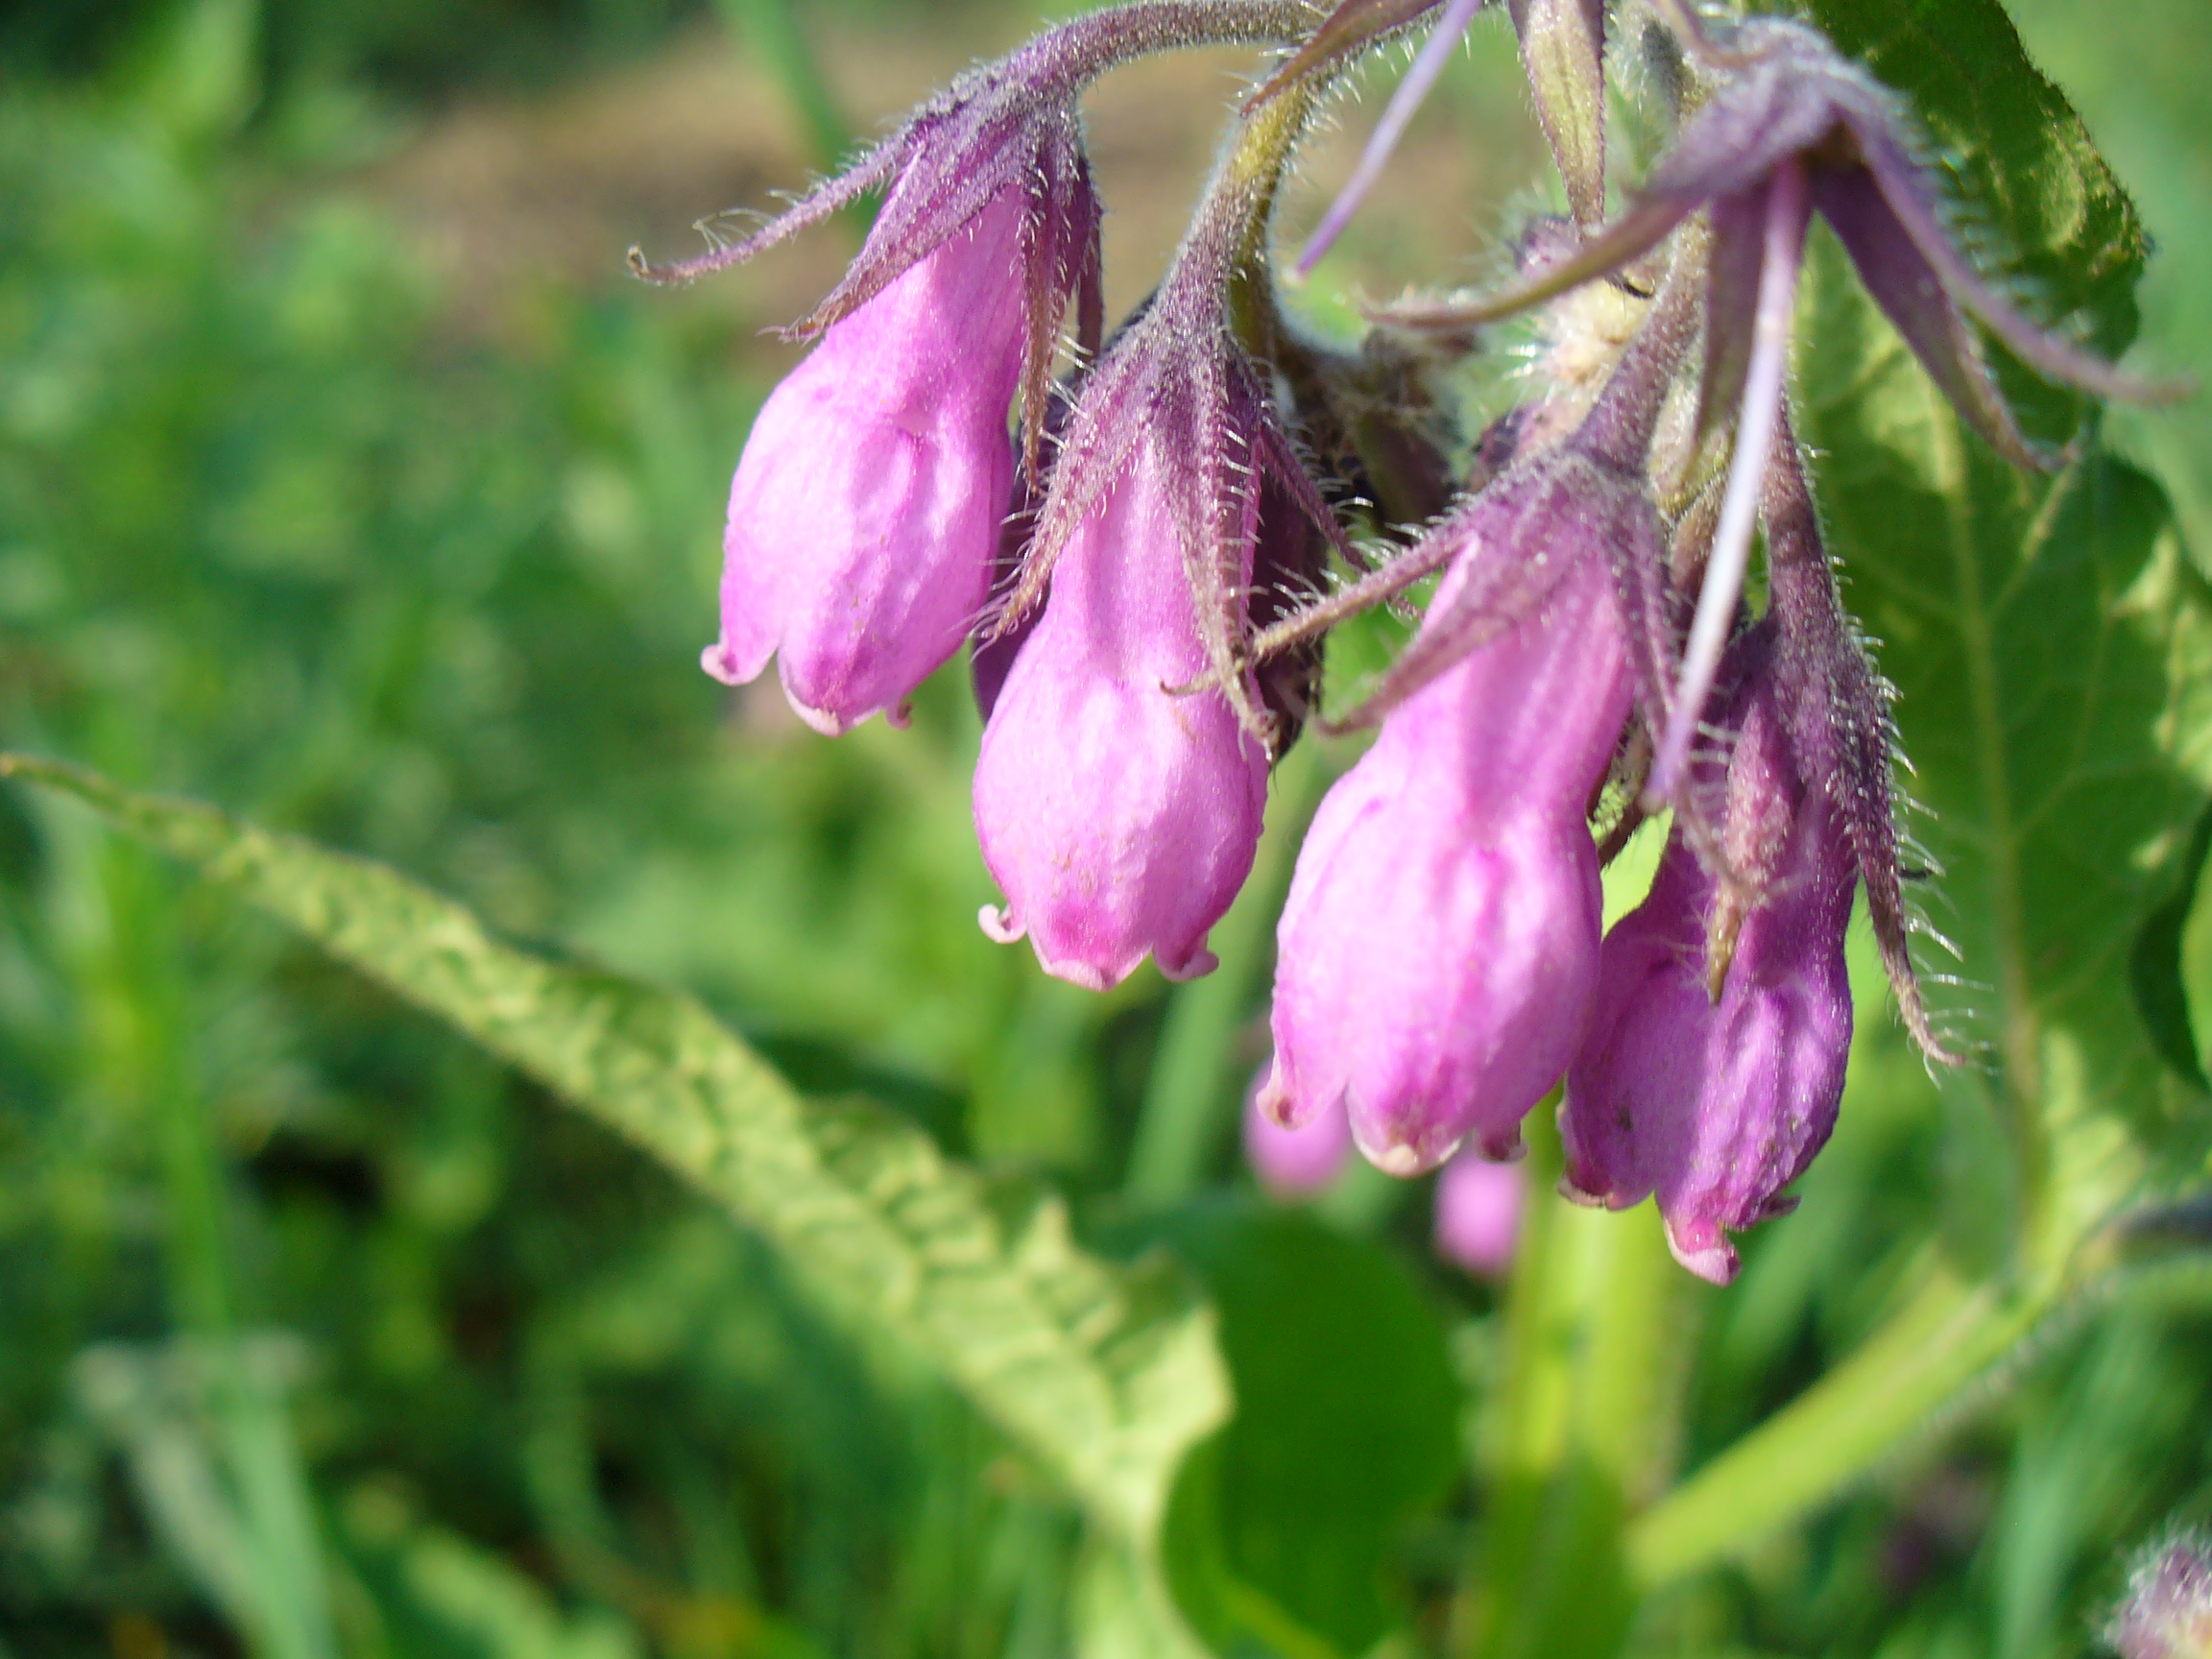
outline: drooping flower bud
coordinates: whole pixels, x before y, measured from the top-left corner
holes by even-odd
[[[982,917],[994,938],[1029,937],[1047,972],[1097,989],[1118,982],[1150,951],[1170,978],[1211,970],[1205,938],[1240,888],[1256,853],[1269,763],[1302,717],[1312,666],[1288,660],[1256,670],[1242,650],[1255,617],[1282,605],[1318,570],[1312,536],[1343,537],[1273,408],[1270,382],[1239,335],[1238,305],[1265,306],[1264,236],[1278,171],[1300,118],[1262,125],[1255,151],[1229,150],[1161,287],[1077,387],[1017,573],[984,637],[1009,635],[1043,606],[997,692],[975,774],[975,814],[986,861],[1009,901]]]
[[[1006,673],[986,728],[974,780],[975,819],[985,859],[1008,902],[983,913],[984,927],[1003,943],[1027,935],[1048,973],[1098,990],[1119,982],[1151,951],[1170,978],[1204,974],[1214,965],[1204,939],[1248,876],[1261,830],[1269,756],[1218,689],[1179,696],[1169,689],[1202,679],[1210,665],[1184,566],[1183,535],[1187,457],[1150,441],[1139,448],[1059,552],[1045,608]],[[1242,531],[1240,586],[1249,583],[1257,501]]]
[[[2127,1596],[2105,1630],[2106,1639],[2124,1659],[2203,1659],[2212,1654],[2212,1554],[2200,1537],[2185,1534],[2151,1550],[2139,1559],[2131,1573]]]
[[[1291,0],[1217,0],[1119,7],[1050,30],[1009,57],[967,72],[885,140],[748,239],[675,265],[654,268],[633,250],[632,267],[649,279],[680,282],[746,260],[876,189],[886,195],[880,213],[843,281],[789,334],[822,344],[767,401],[736,471],[725,541],[721,637],[702,659],[709,672],[730,684],[752,680],[780,650],[783,685],[803,718],[832,734],[879,710],[896,716],[909,691],[957,649],[981,606],[1012,476],[1003,425],[1019,392],[1028,460],[1036,461],[1060,328],[1072,302],[1085,349],[1098,344],[1098,213],[1083,148],[1075,101],[1098,73],[1147,51],[1217,41],[1286,39],[1310,21]]]
[[[896,712],[914,688],[957,650],[986,595],[992,551],[1011,494],[1015,461],[1005,424],[1022,356],[1018,204],[999,201],[830,328],[815,350],[777,387],[756,421],[733,482],[725,540],[721,637],[702,659],[709,674],[733,685],[755,678],[778,652],[781,681],[793,707],[814,727],[833,736],[875,711]]]
[[[1398,563],[1431,569],[1437,547],[1455,557],[1415,638],[1364,709],[1383,725],[1375,746],[1325,799],[1303,847],[1280,929],[1274,1019],[1276,1066],[1262,1103],[1293,1127],[1343,1101],[1362,1153],[1392,1174],[1433,1168],[1468,1135],[1497,1160],[1518,1153],[1520,1120],[1558,1077],[1578,1038],[1598,963],[1599,871],[1585,815],[1618,748],[1634,685],[1658,695],[1665,640],[1663,537],[1642,475],[1650,436],[1689,338],[1690,288],[1672,273],[1594,404],[1566,440],[1518,458]]]
[[[1561,1073],[1577,1039],[1597,968],[1600,901],[1597,856],[1582,812],[1610,761],[1629,703],[1628,678],[1606,562],[1561,524],[1522,543],[1522,558],[1564,566],[1537,604],[1479,650],[1439,675],[1388,716],[1373,748],[1324,800],[1302,850],[1281,927],[1273,1022],[1277,1060],[1262,1104],[1292,1127],[1343,1104],[1361,1150],[1384,1170],[1407,1175],[1436,1166],[1471,1134],[1493,1159],[1516,1155],[1521,1118]],[[1480,558],[1463,558],[1431,610],[1444,613]]]
[[[1524,1165],[1489,1162],[1471,1149],[1463,1149],[1447,1163],[1439,1176],[1434,1199],[1433,1238],[1437,1254],[1479,1278],[1502,1278],[1512,1265],[1527,1183]]]
[[[1782,1194],[1829,1138],[1840,1099],[1853,1020],[1842,947],[1857,876],[1856,861],[1830,797],[1800,780],[1770,684],[1763,680],[1739,699],[1744,723],[1726,764],[1723,853],[1733,872],[1757,872],[1762,886],[1748,893],[1711,876],[1679,832],[1670,844],[1647,899],[1606,937],[1593,1016],[1569,1075],[1560,1118],[1571,1193],[1619,1209],[1655,1192],[1673,1255],[1697,1275],[1724,1285],[1736,1275],[1737,1257],[1726,1236],[1791,1207]]]

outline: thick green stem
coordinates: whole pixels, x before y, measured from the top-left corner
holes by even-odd
[[[1548,1193],[1560,1169],[1560,1151],[1549,1110],[1541,1107],[1527,1119],[1529,1200],[1504,1314],[1509,1366],[1479,1448],[1487,1505],[1457,1647],[1479,1659],[1532,1659],[1554,1652],[1608,1650],[1633,1609],[1621,1553],[1623,1518],[1649,1479],[1666,1438],[1658,1430],[1670,1374],[1663,1354],[1673,1333],[1672,1267],[1649,1211],[1616,1215],[1556,1204]]]
[[[1925,1274],[1919,1291],[1887,1325],[1839,1366],[1637,1518],[1626,1534],[1626,1559],[1633,1583],[1647,1590],[1710,1566],[1771,1528],[1791,1521],[1853,1481],[1924,1426],[1929,1419],[2017,1343],[2048,1310],[2049,1300],[1965,1283],[1940,1262]]]

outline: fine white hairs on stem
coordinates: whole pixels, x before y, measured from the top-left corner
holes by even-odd
[[[1793,159],[1777,166],[1769,185],[1752,343],[1728,478],[1671,708],[1647,788],[1647,806],[1671,800],[1681,777],[1732,628],[1747,567],[1766,469],[1782,410],[1796,285],[1810,208],[1807,179],[1802,164]]]

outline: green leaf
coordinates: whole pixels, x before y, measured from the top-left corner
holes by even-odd
[[[1166,1240],[1205,1282],[1217,1309],[1238,1404],[1235,1419],[1190,1459],[1176,1487],[1167,1527],[1166,1568],[1178,1602],[1198,1631],[1222,1649],[1256,1644],[1292,1659],[1364,1652],[1399,1620],[1385,1594],[1388,1563],[1407,1524],[1441,1499],[1455,1470],[1457,1396],[1442,1327],[1403,1266],[1387,1250],[1324,1226],[1308,1214],[1245,1200],[1202,1203],[1143,1223],[1141,1238]]]
[[[9,756],[0,769],[64,791],[236,890],[354,967],[454,1025],[661,1161],[779,1248],[800,1278],[850,1315],[902,1338],[1050,1473],[1107,1528],[1140,1551],[1153,1543],[1173,1474],[1185,1452],[1225,1417],[1229,1402],[1210,1315],[1165,1259],[1110,1268],[1072,1246],[1063,1205],[1030,1188],[994,1187],[942,1157],[927,1138],[890,1114],[865,1106],[811,1107],[694,999],[603,972],[550,961],[496,941],[470,913],[386,867],[238,823],[204,805],[131,794],[85,769]]]
[[[1982,1115],[2012,1155],[1999,1190],[2001,1260],[1962,1260],[1971,1226],[1932,1240],[1886,1324],[1850,1358],[1637,1519],[1627,1542],[1632,1570],[1648,1584],[1693,1571],[1819,1503],[1887,1455],[2000,1361],[2109,1261],[2107,1224],[2136,1203],[2203,1179],[2207,1123],[2202,1094],[2162,1058],[2129,973],[2148,917],[2173,894],[2212,771],[2212,615],[2157,483],[2088,443],[2074,464],[2051,478],[2016,474],[1964,430],[1861,290],[1834,240],[1820,233],[1811,246],[1795,361],[1803,433],[1816,456],[1815,485],[1851,601],[1899,694],[1895,710],[1915,809],[1908,821],[1936,873],[1921,890],[1928,928],[1957,947],[1923,950],[1932,1006],[1976,1063],[1940,1080],[1954,1111]],[[1810,0],[1832,37],[1907,97],[1953,179],[1961,232],[1984,267],[2014,280],[2048,320],[2073,319],[2104,352],[2123,350],[2137,326],[2133,292],[2148,248],[2131,206],[2060,94],[2032,66],[1997,0]],[[1998,372],[2032,430],[2060,440],[2080,434],[2082,404],[1999,357]]]
[[[2147,918],[2135,941],[2129,969],[2135,997],[2159,1054],[2180,1076],[2200,1089],[2212,1089],[2204,1069],[2205,1042],[2212,1032],[2199,1013],[2207,1009],[2202,990],[2208,970],[2212,972],[2212,906],[2204,902],[2202,878],[2208,857],[2212,857],[2212,809],[2202,814],[2181,861],[2177,890]]]
[[[2045,322],[2080,327],[2086,343],[2115,357],[2135,338],[2138,321],[2134,291],[2150,249],[2135,209],[2062,94],[2031,62],[2011,21],[1998,0],[1810,0],[1809,12],[1838,46],[1904,96],[1951,178],[1958,230],[1984,270],[2009,279]],[[2030,430],[2056,442],[2071,438],[2080,424],[2080,400],[2039,382],[1997,349],[1999,376]]]
[[[2212,853],[2208,853],[2196,877],[2193,899],[2176,940],[2178,976],[2187,1021],[2200,1066],[2212,1067]],[[2207,825],[2212,827],[2212,814],[2207,814]],[[2205,838],[2212,842],[2212,830]]]
[[[2016,1210],[2032,1253],[2053,1269],[2153,1176],[2185,1177],[2201,1155],[2202,1112],[2159,1056],[2129,989],[2129,956],[2146,917],[2169,894],[2204,795],[2209,752],[2194,685],[2212,658],[2212,627],[2156,483],[2095,448],[2055,477],[2022,476],[1970,438],[1860,293],[1837,249],[1823,241],[1815,256],[1801,358],[1806,435],[1821,454],[1820,495],[1855,606],[1898,693],[1896,715],[1919,813],[1912,824],[1939,872],[1926,903],[1932,925],[1958,946],[1961,984],[1932,986],[1931,1002],[1990,1063],[1948,1083],[1985,1101],[2011,1136],[2018,1161]]]

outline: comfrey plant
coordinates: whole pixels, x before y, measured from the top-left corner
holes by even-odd
[[[1208,972],[1208,937],[1253,869],[1272,765],[1311,717],[1327,631],[1437,576],[1414,639],[1364,701],[1326,724],[1377,734],[1319,805],[1280,924],[1271,1065],[1253,1109],[1331,1165],[1342,1136],[1393,1175],[1520,1154],[1524,1118],[1557,1090],[1569,1197],[1620,1208],[1654,1195],[1677,1260],[1719,1284],[1738,1270],[1729,1235],[1775,1214],[1835,1124],[1853,1025],[1843,935],[1862,893],[1903,1023],[1933,1066],[1962,1057],[1925,1007],[1913,959],[1888,690],[1844,607],[1791,414],[1788,373],[1808,227],[1825,219],[1871,297],[1968,426],[2022,469],[2053,464],[2008,409],[1969,317],[2032,371],[2101,396],[2149,391],[2024,315],[1957,245],[1935,174],[1900,103],[1806,23],[1766,17],[1707,25],[1681,1],[1517,0],[1508,8],[1571,215],[1528,226],[1514,279],[1495,295],[1403,301],[1358,351],[1308,340],[1278,299],[1270,234],[1277,195],[1317,105],[1361,55],[1426,23],[1433,30],[1304,263],[1340,230],[1481,0],[1347,0],[1326,14],[1291,0],[1142,0],[1083,16],[961,78],[883,142],[746,241],[641,276],[682,281],[746,259],[873,190],[883,206],[846,279],[792,333],[819,343],[762,409],[733,486],[713,676],[742,684],[775,659],[793,707],[827,733],[902,708],[915,686],[972,640],[984,726],[974,801],[984,859],[1006,898],[981,919],[995,939],[1028,938],[1047,973],[1103,990],[1151,956],[1170,978]],[[1149,300],[1109,335],[1099,309],[1099,204],[1084,152],[1077,102],[1095,77],[1144,53],[1232,41],[1282,48],[1275,71],[1247,97],[1186,238]],[[1445,417],[1447,371],[1491,323],[1538,311],[1531,397],[1462,452]],[[1605,138],[1608,37],[1615,60],[1659,90],[1672,143],[1609,216]],[[1643,822],[1670,821],[1649,897],[1601,938],[1600,872]],[[1301,1154],[1256,1130],[1255,1154],[1300,1186]]]

